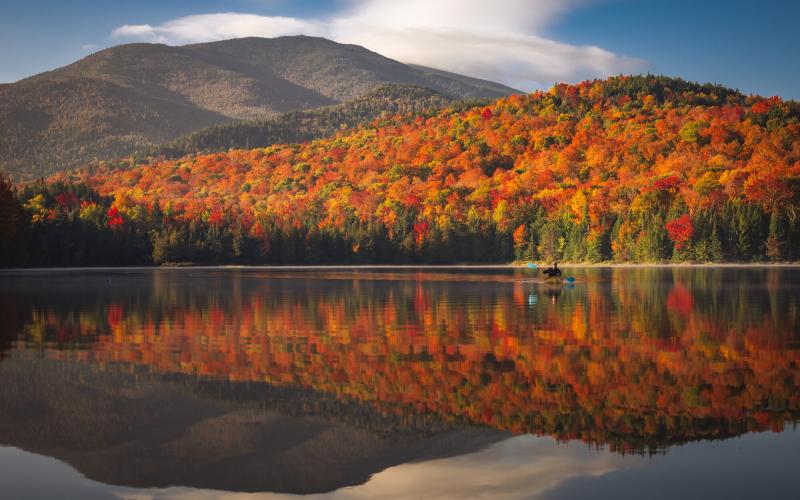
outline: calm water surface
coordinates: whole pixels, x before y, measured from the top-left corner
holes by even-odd
[[[529,271],[508,269],[197,269],[0,272],[0,495],[4,498],[264,498],[307,495],[341,498],[798,498],[800,447],[800,268],[601,268],[569,270],[578,283],[560,288],[538,283]]]

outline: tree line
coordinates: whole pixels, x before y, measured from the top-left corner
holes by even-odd
[[[683,225],[664,223],[672,217],[671,213],[624,214],[609,224],[607,233],[594,237],[586,224],[577,224],[569,218],[551,220],[543,207],[532,207],[514,230],[503,230],[495,223],[473,221],[453,227],[421,227],[414,210],[400,211],[396,222],[389,226],[349,219],[339,228],[322,227],[312,222],[301,227],[287,226],[276,219],[266,222],[257,232],[247,231],[245,222],[227,218],[186,220],[156,204],[150,207],[139,205],[118,209],[114,198],[102,196],[84,184],[34,183],[16,191],[7,179],[0,182],[0,258],[3,266],[62,266],[145,265],[172,263],[279,265],[283,264],[502,263],[531,260],[582,262],[665,262],[670,261],[729,262],[797,261],[800,257],[800,226],[779,213],[766,211],[756,205],[725,203],[717,210],[701,211],[683,220]],[[632,226],[640,227],[637,235],[628,232]]]

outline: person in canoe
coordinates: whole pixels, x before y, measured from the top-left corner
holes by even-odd
[[[554,262],[551,268],[543,270],[543,274],[547,275],[547,281],[559,282],[563,279],[561,270],[558,267],[558,263]]]

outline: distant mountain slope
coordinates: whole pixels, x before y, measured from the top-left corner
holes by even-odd
[[[22,83],[0,87],[0,166],[18,178],[30,178],[69,168],[89,159],[111,157],[151,145],[188,132],[195,128],[206,126],[226,120],[223,115],[184,103],[134,91],[112,82],[88,78],[77,78]]]
[[[409,64],[409,66],[420,71],[425,74],[430,81],[436,82],[436,85],[428,85],[434,88],[439,88],[441,92],[465,98],[473,97],[476,92],[464,92],[468,90],[478,89],[477,94],[482,97],[500,97],[519,92],[501,84],[487,80],[480,79],[418,65]]]
[[[195,153],[205,153],[237,149],[246,149],[264,147],[280,143],[298,143],[333,135],[341,129],[367,123],[384,116],[414,112],[433,111],[452,105],[453,101],[444,95],[430,89],[413,85],[386,84],[376,88],[363,96],[344,103],[308,110],[292,112],[260,120],[235,122],[210,126],[181,137],[165,145],[142,151],[145,156],[162,156],[173,158]],[[475,101],[466,101],[466,106]]]
[[[360,46],[340,44],[323,38],[296,36],[270,39],[258,38],[245,38],[187,46],[182,48],[213,64],[235,72],[259,77],[265,70],[291,83],[314,91],[330,99],[341,102],[359,97],[382,83],[399,83],[425,86],[455,98],[498,97],[520,92],[503,85],[421,67],[410,66],[385,57]]]
[[[427,87],[453,99],[495,97],[516,93],[513,89],[500,85],[429,69],[408,66],[358,46],[341,44],[324,39],[300,36],[270,39],[248,38],[176,47],[157,44],[129,44],[103,50],[65,67],[0,87],[0,166],[18,178],[31,178],[66,169],[96,159],[110,159],[146,147],[158,145],[200,128],[229,121],[262,119],[291,111],[311,109],[358,98],[386,83],[407,84]]]

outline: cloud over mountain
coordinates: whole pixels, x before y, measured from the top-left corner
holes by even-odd
[[[124,25],[113,29],[111,37],[118,40],[134,40],[176,44],[203,42],[249,36],[271,37],[302,34],[326,37],[341,42],[363,45],[386,56],[405,62],[430,66],[502,82],[517,88],[529,89],[548,85],[554,81],[570,81],[638,71],[645,66],[644,61],[614,53],[596,46],[577,46],[550,39],[543,34],[547,28],[570,11],[597,0],[496,0],[490,3],[483,0],[354,0],[341,10],[323,19],[308,19],[229,12],[186,16],[155,25]]]

